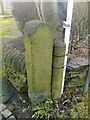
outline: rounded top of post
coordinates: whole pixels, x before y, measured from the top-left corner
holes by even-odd
[[[54,43],[54,47],[58,47],[63,48],[61,47],[66,47],[66,45],[63,41],[55,39]]]
[[[28,21],[25,26],[24,29],[24,34],[26,34],[30,36],[28,37],[32,36],[36,28],[40,25],[42,25],[49,26],[50,30],[52,28],[46,23],[42,22],[39,20],[31,20],[33,21]]]

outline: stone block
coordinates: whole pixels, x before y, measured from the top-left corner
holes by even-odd
[[[13,114],[7,109],[6,109],[0,113],[5,117],[6,118],[7,118]]]
[[[11,116],[6,120],[16,120],[16,119],[13,115]]]
[[[6,110],[6,106],[5,105],[1,103],[0,106],[0,112],[4,110],[5,108]]]
[[[9,76],[7,78],[14,86],[17,90],[23,92],[27,92],[28,87],[27,86],[27,76],[25,75],[27,75],[26,71],[26,67],[25,56],[21,53],[19,53],[21,52],[17,50],[13,51],[11,50],[7,52],[4,58],[5,71],[7,76]]]
[[[48,25],[37,20],[33,20],[33,21],[28,22],[25,27],[24,32],[24,40],[26,52],[26,65],[28,81],[28,94],[34,104],[35,103],[40,102],[45,100],[51,96],[50,94],[51,90],[51,82],[52,64],[52,60],[53,44],[54,36],[52,30]]]
[[[53,53],[53,63],[52,78],[52,87],[51,85],[52,89],[52,98],[55,99],[60,98],[61,94],[62,84],[63,72],[64,64],[65,50],[65,45],[62,41],[58,40],[59,41],[55,41]]]

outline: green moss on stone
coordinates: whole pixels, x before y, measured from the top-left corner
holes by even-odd
[[[37,21],[33,20],[35,21],[28,22],[25,27],[24,34],[24,40],[26,52],[26,65],[28,80],[28,92],[29,96],[34,104],[35,103],[42,101],[43,101],[50,97],[51,87],[51,80],[52,64],[52,60],[53,42],[53,33],[49,26],[48,25],[44,23],[40,23],[40,21],[36,20]]]
[[[6,74],[7,79],[15,86],[17,90],[22,91],[27,91],[27,87],[28,89],[27,84],[27,79],[26,74],[27,76],[26,70],[26,66],[24,65],[26,65],[25,61],[25,57],[22,55],[24,54],[22,54],[18,51],[13,51],[9,50],[11,51],[7,52],[4,58],[4,70]],[[23,59],[23,61],[20,60]]]
[[[62,84],[63,71],[64,65],[65,49],[65,44],[61,41],[57,41],[54,46],[54,51],[53,55],[54,53],[53,58],[53,66],[52,81],[52,98],[55,99],[60,98],[61,94]]]

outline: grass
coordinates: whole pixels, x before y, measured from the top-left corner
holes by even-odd
[[[2,37],[6,35],[14,33],[17,29],[18,30],[17,26],[15,22],[14,18],[8,18],[0,21],[1,26],[0,31],[0,36],[2,36]]]

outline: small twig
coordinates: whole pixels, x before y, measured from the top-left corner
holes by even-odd
[[[84,40],[85,41],[86,39],[87,41],[90,36],[90,34],[86,35],[82,40],[83,41]]]
[[[76,49],[77,49],[76,45],[75,47],[71,42],[70,45]]]
[[[68,102],[70,103],[70,100],[68,99],[66,100],[62,103],[63,105]]]

